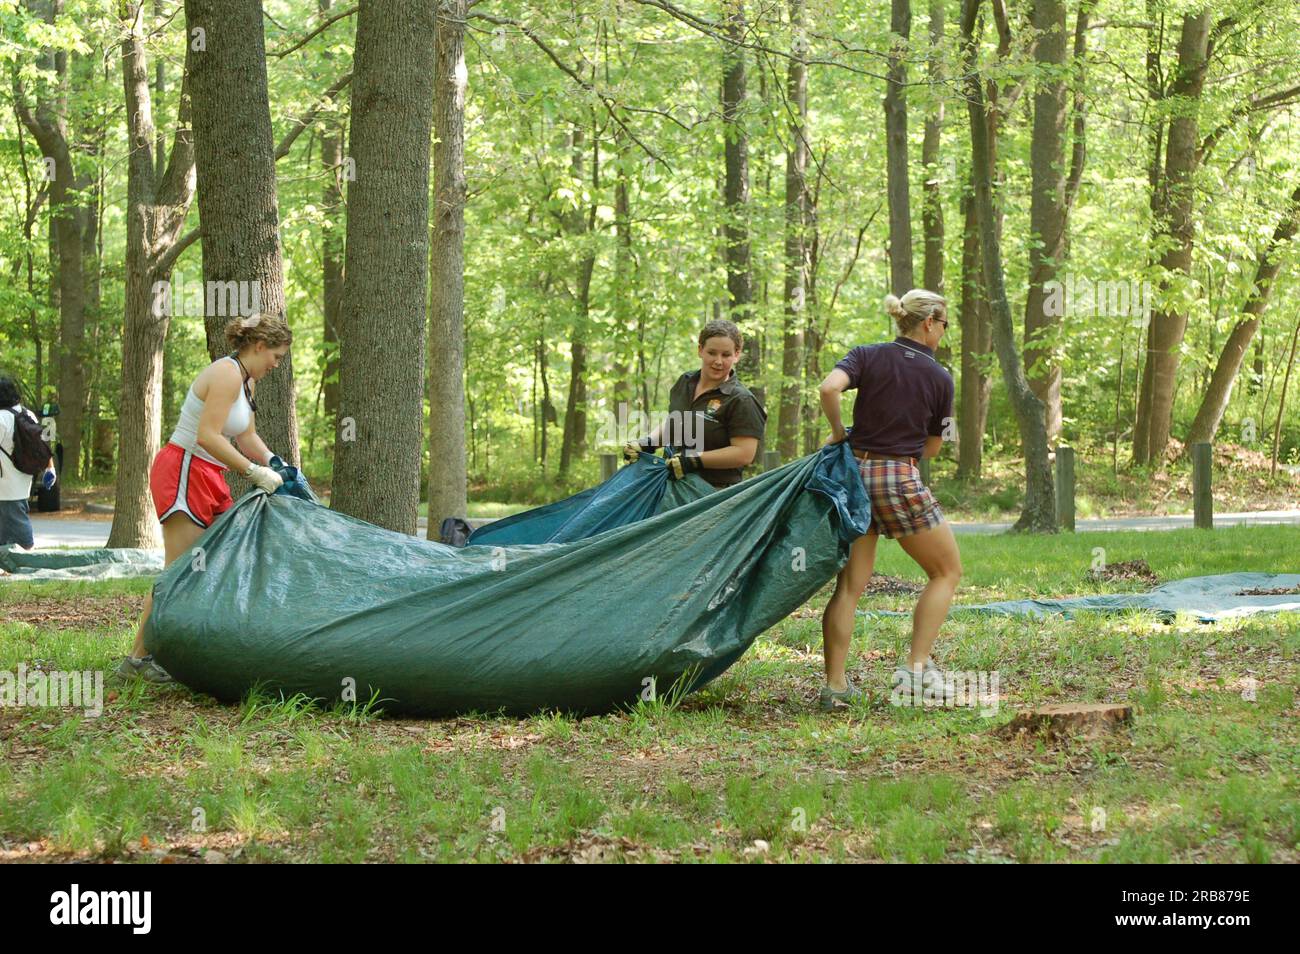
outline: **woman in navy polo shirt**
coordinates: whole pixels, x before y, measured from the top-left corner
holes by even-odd
[[[869,530],[853,544],[848,562],[837,578],[836,588],[822,619],[827,684],[821,692],[820,706],[828,711],[863,695],[846,680],[845,667],[858,601],[871,578],[879,536],[894,538],[930,578],[914,611],[911,649],[894,674],[895,697],[905,701],[943,695],[944,677],[930,659],[929,652],[948,611],[963,570],[953,532],[934,497],[921,481],[917,462],[939,454],[943,432],[951,421],[954,387],[951,375],[935,360],[934,351],[948,327],[945,298],[927,290],[913,289],[901,298],[886,296],[885,306],[901,333],[892,342],[854,347],[820,385],[821,404],[832,429],[831,444],[849,440],[872,506]],[[842,425],[840,406],[841,392],[857,388],[851,436]]]
[[[716,488],[730,486],[743,480],[743,469],[753,461],[765,430],[766,412],[753,395],[738,379],[733,368],[741,356],[742,339],[737,325],[725,319],[707,322],[698,337],[700,368],[681,375],[670,392],[668,419],[646,437],[628,443],[624,449],[625,461],[634,462],[641,452],[653,453],[658,446],[672,446],[677,454],[669,460],[669,474],[674,480],[694,471]]]

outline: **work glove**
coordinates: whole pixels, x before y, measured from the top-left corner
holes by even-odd
[[[639,458],[639,453],[646,453],[653,454],[656,448],[651,438],[647,436],[642,438],[638,441],[630,441],[625,444],[624,449],[624,458],[626,463],[635,463]]]
[[[688,474],[701,471],[703,467],[698,451],[687,451],[683,454],[666,459],[670,479],[682,479]]]
[[[54,467],[49,467],[43,472],[42,483],[43,488],[48,491],[53,487],[57,479],[56,473]]]
[[[242,476],[256,486],[269,494],[273,494],[282,484],[283,480],[280,475],[270,468],[262,465],[253,464]]]

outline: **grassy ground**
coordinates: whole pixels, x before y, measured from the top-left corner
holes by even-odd
[[[232,708],[183,690],[136,686],[112,694],[100,718],[52,708],[0,709],[0,860],[96,859],[186,861],[208,856],[244,861],[523,860],[1253,861],[1300,862],[1300,666],[1300,613],[1213,625],[1134,614],[1066,620],[972,619],[949,623],[936,654],[945,667],[998,672],[1001,696],[997,714],[876,707],[827,716],[812,709],[819,683],[821,596],[769,631],[725,677],[675,707],[661,700],[622,714],[580,720],[555,712],[524,720],[478,717],[436,722],[384,719],[359,709],[320,711],[297,700],[253,698]],[[1021,538],[963,538],[963,601],[1134,589],[1086,579],[1099,545],[1110,563],[1143,558],[1162,579],[1235,570],[1296,571],[1300,528],[1262,528]],[[0,668],[108,669],[129,644],[145,581],[0,586]],[[1004,739],[997,732],[1021,706],[1067,701],[1131,701],[1137,712],[1130,730],[1091,740]],[[881,697],[909,632],[908,619],[861,618],[851,672]],[[921,575],[892,544],[882,544],[878,572],[918,581]],[[863,608],[909,609],[909,595],[874,595]]]

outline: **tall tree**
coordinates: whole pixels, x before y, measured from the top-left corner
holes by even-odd
[[[1018,422],[1025,456],[1026,490],[1023,510],[1013,529],[1021,531],[1054,532],[1056,528],[1055,502],[1043,406],[1028,385],[1017,349],[1010,308],[1006,293],[996,215],[992,194],[993,174],[983,87],[974,32],[975,19],[982,0],[962,0],[961,28],[966,93],[970,122],[975,212],[979,224],[981,259],[991,309],[993,341],[1013,409]]]
[[[783,460],[791,460],[798,456],[804,344],[802,326],[808,287],[809,260],[807,243],[809,207],[807,180],[809,149],[807,122],[807,72],[803,54],[803,0],[790,0],[789,9],[793,51],[788,61],[786,95],[788,114],[788,141],[785,184],[785,209],[782,386],[780,392],[778,449]]]
[[[591,201],[585,208],[581,200],[585,184],[584,134],[581,128],[574,124],[569,135],[569,146],[573,179],[577,184],[575,201],[563,216],[566,233],[578,239],[580,251],[571,294],[575,309],[570,342],[571,358],[570,376],[561,449],[560,474],[568,474],[574,459],[582,455],[586,442],[587,372],[587,339],[590,310],[590,294],[595,262],[595,245],[589,240],[595,228],[598,205],[596,194],[599,187],[600,154],[598,138],[593,135],[591,142]]]
[[[1061,369],[1050,345],[1043,344],[1044,337],[1051,338],[1062,317],[1047,307],[1051,283],[1057,282],[1064,259],[1066,228],[1066,178],[1065,157],[1067,104],[1066,65],[1066,10],[1064,0],[1032,0],[1032,27],[1036,34],[1035,60],[1038,70],[1033,106],[1034,113],[1030,157],[1032,183],[1031,196],[1028,290],[1025,307],[1025,366],[1033,392],[1045,406],[1048,441],[1054,442],[1061,429]]]
[[[958,318],[961,334],[960,357],[960,402],[958,412],[958,463],[956,477],[960,480],[976,479],[982,476],[983,445],[992,381],[982,362],[992,349],[991,323],[984,294],[983,269],[980,254],[979,230],[974,201],[974,170],[965,184],[960,206],[963,219],[960,291]]]
[[[57,365],[57,378],[61,409],[59,437],[64,446],[64,468],[72,474],[79,474],[86,393],[85,315],[86,297],[83,234],[89,220],[82,193],[90,183],[75,164],[76,143],[69,124],[68,105],[69,69],[68,54],[61,50],[49,50],[43,65],[56,76],[53,90],[39,90],[34,111],[27,103],[26,92],[15,72],[14,97],[17,114],[37,142],[45,159],[54,161],[49,191],[51,257],[55,279],[51,283],[51,300],[57,304],[60,320]],[[62,0],[40,3],[42,19],[53,26],[63,9]]]
[[[924,172],[922,218],[924,248],[923,287],[941,295],[945,293],[944,268],[944,224],[939,162],[945,106],[941,91],[944,80],[942,51],[945,28],[945,0],[929,0],[929,37],[928,76],[931,88],[930,104],[926,115],[922,148],[922,165]],[[950,361],[951,350],[946,340],[941,344],[937,355],[943,363]]]
[[[464,251],[466,188],[464,161],[464,119],[468,77],[464,55],[464,25],[467,0],[440,0],[437,8],[434,101],[434,169],[435,195],[430,247],[430,283],[432,291],[429,336],[429,389],[430,417],[428,511],[428,539],[437,539],[441,520],[448,516],[465,517],[467,509],[464,382]]]
[[[345,226],[343,214],[344,192],[344,123],[338,112],[330,112],[323,118],[320,155],[324,180],[322,200],[323,225],[321,243],[323,305],[322,394],[325,419],[332,424],[336,441],[338,436],[337,418],[339,401],[338,366],[338,331],[344,282],[344,244]],[[331,0],[318,0],[320,15],[325,16],[330,10]],[[334,55],[327,50],[322,54],[327,64]]]
[[[982,473],[982,452],[992,381],[984,365],[993,349],[992,315],[985,278],[975,194],[975,170],[972,163],[960,206],[963,218],[962,271],[959,316],[961,331],[961,404],[958,420],[958,479],[978,478]],[[1012,76],[1000,84],[993,75],[984,80],[985,128],[996,234],[1000,242],[1003,222],[1002,187],[1004,176],[998,157],[1002,125],[1026,87],[1025,79],[1016,75],[1019,71],[1007,70]],[[989,72],[997,75],[1019,55],[1032,56],[1032,34],[1023,54],[1014,49],[1013,34],[1003,0],[990,0],[991,15],[998,35],[995,65]],[[982,18],[977,11],[972,29],[977,37],[982,31]]]
[[[1154,225],[1153,248],[1161,249],[1160,266],[1162,273],[1156,298],[1161,302],[1151,315],[1133,443],[1134,463],[1162,463],[1172,424],[1173,403],[1180,348],[1188,320],[1187,306],[1171,298],[1180,280],[1189,277],[1195,232],[1195,177],[1200,161],[1199,110],[1209,59],[1211,18],[1207,9],[1189,11],[1182,20],[1175,75],[1163,104],[1170,112],[1163,170],[1150,198]]]
[[[227,352],[222,329],[244,300],[231,307],[229,291],[247,283],[256,287],[259,309],[266,314],[285,314],[285,306],[273,135],[270,114],[262,8],[259,0],[184,0],[190,52],[190,85],[205,289],[205,328],[209,354],[214,360]],[[287,461],[299,461],[292,352],[257,387],[257,429],[269,448]]]
[[[749,317],[753,300],[753,276],[750,257],[749,220],[750,184],[748,151],[748,136],[745,124],[746,92],[746,66],[743,46],[746,24],[742,0],[724,0],[726,37],[723,54],[723,84],[722,88],[725,174],[724,197],[726,212],[723,232],[731,319],[741,322]]]
[[[907,127],[907,108],[905,88],[907,80],[906,58],[911,26],[910,0],[891,0],[891,37],[884,104],[885,119],[887,186],[889,217],[890,280],[893,292],[900,296],[914,287],[914,278],[910,202]]]
[[[422,408],[425,385],[424,347],[406,347],[411,342],[425,342],[429,263],[429,159],[435,77],[435,13],[424,0],[364,0],[359,7],[354,55],[350,150],[357,176],[349,185],[343,304],[339,330],[341,439],[336,442],[332,507],[337,510],[399,532],[416,533],[421,480]],[[432,414],[448,413],[446,408],[434,407]]]
[[[150,499],[149,468],[161,444],[163,362],[173,303],[168,289],[173,267],[180,254],[199,236],[196,230],[180,237],[194,194],[196,181],[187,75],[183,76],[172,148],[160,174],[154,152],[158,135],[154,121],[145,38],[149,31],[142,2],[126,5],[121,58],[128,128],[125,287],[121,391],[118,413],[119,446],[114,516],[108,542],[109,547],[151,547],[159,545],[158,522]]]
[[[1228,405],[1234,384],[1248,348],[1261,323],[1262,316],[1269,302],[1281,264],[1282,251],[1295,236],[1300,225],[1300,186],[1290,196],[1287,207],[1267,245],[1258,257],[1254,279],[1241,313],[1247,317],[1236,323],[1223,347],[1186,440],[1186,445],[1213,441]]]

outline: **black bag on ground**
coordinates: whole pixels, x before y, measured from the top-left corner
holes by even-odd
[[[43,473],[54,454],[43,437],[43,428],[20,404],[9,409],[14,417],[13,453],[3,452],[20,472],[33,476]]]
[[[47,489],[38,482],[37,487],[37,510],[42,513],[57,512],[61,510],[61,491],[62,481],[58,480],[52,487]]]
[[[466,520],[456,517],[448,517],[440,524],[440,543],[455,547],[464,547],[472,530]]]

